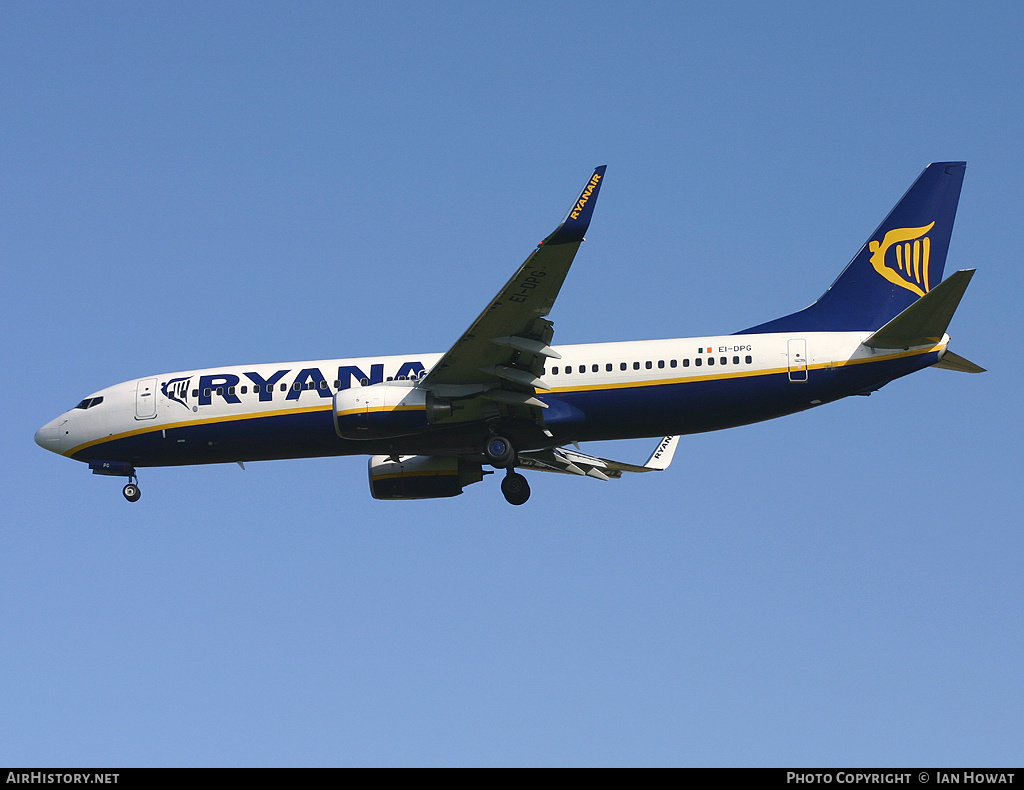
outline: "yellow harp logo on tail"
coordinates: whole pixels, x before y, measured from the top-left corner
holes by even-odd
[[[935,221],[923,227],[894,229],[887,232],[881,243],[875,240],[869,241],[870,261],[875,270],[887,280],[916,294],[922,296],[930,290],[929,269],[931,242],[927,234],[935,225]],[[889,255],[891,249],[893,254]]]

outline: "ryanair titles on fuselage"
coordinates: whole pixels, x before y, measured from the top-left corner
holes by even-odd
[[[326,399],[332,398],[335,389],[348,389],[356,384],[367,385],[385,382],[385,363],[371,363],[368,373],[357,365],[339,365],[336,378],[328,378],[319,367],[306,367],[298,370],[280,369],[267,377],[256,371],[245,371],[240,375],[229,372],[200,373],[170,379],[161,383],[161,391],[166,398],[194,411],[199,406],[209,406],[215,397],[232,404],[242,403],[237,389],[242,385],[251,386],[261,402],[274,401],[276,392],[278,400],[297,401],[303,391],[311,391]],[[390,379],[405,379],[418,377],[425,372],[425,366],[418,360],[404,361]]]

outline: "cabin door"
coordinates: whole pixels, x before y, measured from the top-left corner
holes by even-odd
[[[156,396],[156,391],[157,379],[155,378],[140,380],[137,385],[136,400],[136,419],[141,420],[146,420],[155,418],[157,413]]]
[[[789,380],[793,382],[804,382],[808,380],[808,370],[806,344],[806,339],[790,339],[788,342],[788,370]]]

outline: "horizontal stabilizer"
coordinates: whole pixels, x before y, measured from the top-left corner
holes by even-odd
[[[975,270],[969,269],[956,272],[904,310],[864,341],[864,345],[876,349],[901,349],[937,343],[941,341]]]
[[[933,365],[932,367],[951,370],[959,372],[975,373],[986,372],[985,369],[973,363],[961,356],[947,350],[941,360]]]

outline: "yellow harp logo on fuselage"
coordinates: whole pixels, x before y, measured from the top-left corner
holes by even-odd
[[[875,240],[869,241],[870,261],[875,270],[887,280],[916,294],[922,296],[930,290],[929,269],[931,242],[928,233],[935,225],[934,221],[926,226],[915,228],[901,228],[890,230],[885,234],[881,243]],[[891,248],[893,255],[888,255]]]

